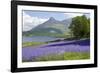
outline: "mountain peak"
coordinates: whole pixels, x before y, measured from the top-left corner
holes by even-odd
[[[55,20],[52,16],[49,20]]]

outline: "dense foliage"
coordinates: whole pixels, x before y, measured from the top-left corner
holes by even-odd
[[[71,29],[71,31],[72,35],[76,38],[88,38],[90,35],[90,19],[89,19],[84,15],[82,16],[78,16],[73,18],[71,24],[69,28]]]

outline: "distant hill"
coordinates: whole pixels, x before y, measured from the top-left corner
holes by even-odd
[[[34,28],[29,31],[25,31],[24,30],[23,35],[30,36],[31,34],[31,36],[35,35],[42,36],[51,36],[57,34],[62,34],[68,31],[69,29],[68,28],[72,20],[73,19],[68,19],[61,21],[55,20],[52,16],[49,20],[41,24]]]

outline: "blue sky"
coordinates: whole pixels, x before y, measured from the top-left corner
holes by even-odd
[[[32,11],[28,10],[23,10],[23,31],[28,31],[37,26],[43,23],[48,20],[49,20],[50,17],[52,17],[57,20],[61,21],[65,19],[74,18],[72,17],[81,16],[85,14],[88,18],[90,15],[89,14],[81,13],[77,13],[73,12],[75,13],[65,12],[67,13],[63,12],[54,12],[40,11],[34,11],[30,10]]]
[[[60,12],[49,12],[37,11],[30,11],[26,10],[28,11],[23,11],[26,13],[30,15],[30,16],[42,18],[46,19],[47,18],[53,17],[57,20],[62,20],[67,19],[67,17],[64,13]]]

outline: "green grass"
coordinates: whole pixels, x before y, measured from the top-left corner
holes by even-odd
[[[33,59],[26,61],[24,58],[23,62],[34,62],[38,61],[36,62],[41,61],[53,61],[66,60],[81,60],[90,59],[90,53],[88,52],[66,52],[62,54],[52,54],[48,55],[35,58],[31,58]]]
[[[49,55],[37,58],[36,61],[48,61],[61,60],[75,60],[88,59],[90,58],[90,53],[88,52],[66,52],[63,54],[59,54]]]
[[[85,59],[89,59],[90,57],[90,53],[88,52],[67,52],[65,53],[64,54],[64,60],[74,60]]]
[[[22,43],[22,47],[32,46],[36,46],[44,44],[47,44],[43,42],[24,42],[26,43]]]

